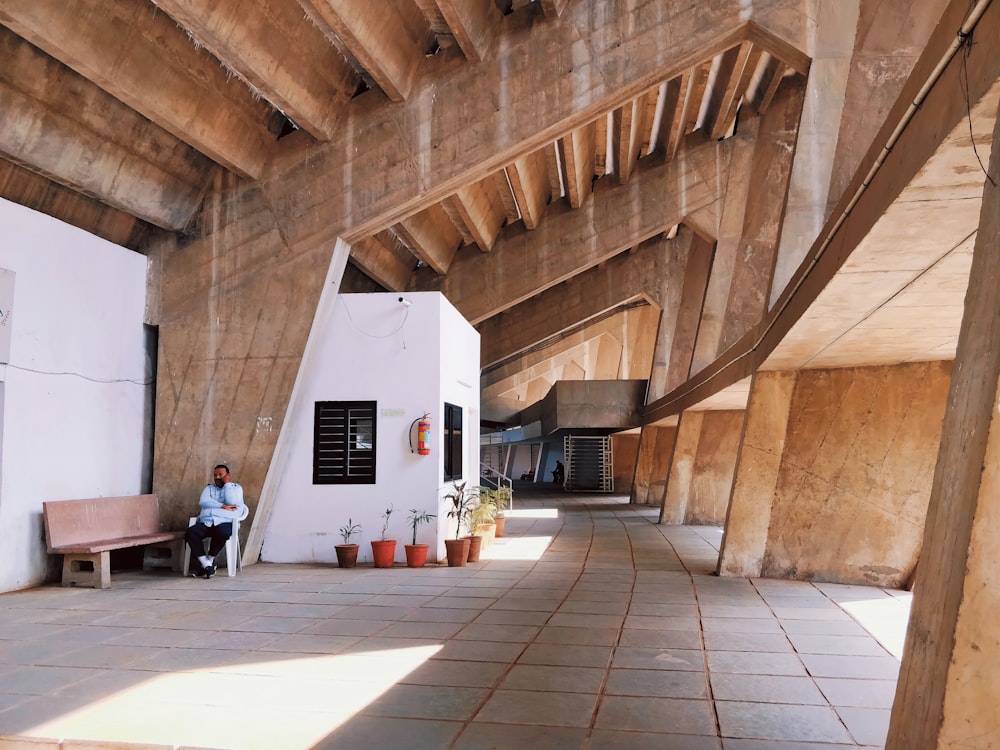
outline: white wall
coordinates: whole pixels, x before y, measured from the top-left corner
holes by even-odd
[[[405,561],[403,543],[409,543],[411,533],[406,518],[412,508],[438,514],[437,524],[420,526],[418,542],[432,544],[431,559],[442,553],[447,521],[442,516],[442,435],[443,401],[462,406],[466,438],[464,451],[465,477],[478,477],[479,367],[479,335],[439,292],[405,293],[412,306],[404,307],[396,293],[338,295],[326,319],[315,321],[316,348],[299,377],[300,398],[292,405],[282,429],[287,432],[288,446],[284,465],[271,467],[278,477],[273,509],[263,539],[260,560],[274,562],[336,562],[335,545],[342,542],[337,530],[351,519],[363,529],[352,541],[360,544],[359,562],[371,562],[370,540],[380,538],[382,512],[391,504],[394,508],[386,537],[398,539],[396,560]],[[377,401],[376,484],[361,485],[312,485],[312,462],[314,403],[329,400],[373,400]],[[411,425],[426,412],[431,415],[432,452],[424,457],[410,450],[408,438]]]
[[[4,391],[0,443],[0,592],[42,583],[48,567],[41,516],[42,501],[135,494],[141,491],[144,452],[143,437],[146,367],[143,327],[147,258],[39,213],[0,199],[0,267],[14,272],[14,299],[9,322],[11,341],[9,366],[0,364],[0,378]]]

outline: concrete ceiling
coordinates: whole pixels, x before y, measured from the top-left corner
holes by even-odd
[[[214,184],[259,182],[272,191],[317,162],[346,132],[367,134],[352,145],[371,164],[350,216],[330,222],[352,245],[351,264],[381,289],[439,289],[480,329],[538,299],[556,299],[587,274],[602,279],[607,264],[650,242],[690,241],[691,232],[711,242],[725,242],[724,206],[737,200],[729,172],[750,146],[789,130],[771,108],[778,99],[791,101],[778,115],[799,122],[793,91],[810,73],[806,44],[810,2],[759,0],[748,24],[742,3],[723,0],[695,4],[666,1],[609,6],[579,0],[404,0],[386,5],[339,0],[154,0],[65,1],[2,0],[0,8],[0,195],[141,252],[158,233],[197,234],[203,197]],[[812,303],[771,312],[797,320],[757,361],[768,368],[882,364],[952,356],[983,180],[959,124],[830,277]],[[504,371],[484,375],[484,399],[501,403],[535,400],[555,378],[648,377],[664,326],[631,306],[646,290],[618,289],[596,310],[573,312],[558,302],[534,339],[498,347]],[[747,391],[746,371],[718,378],[698,391],[683,384],[741,350],[725,344],[698,354],[652,420],[681,407],[732,408]],[[995,85],[975,106],[971,121],[984,164],[998,101]],[[418,155],[393,153],[401,130],[417,141],[424,121],[436,127]],[[696,311],[702,333],[726,323],[705,308]],[[321,191],[312,191],[308,203],[279,205],[289,213],[321,205]],[[784,197],[789,174],[785,171],[775,194]],[[399,199],[394,188],[419,184]],[[755,197],[744,184],[746,212]]]

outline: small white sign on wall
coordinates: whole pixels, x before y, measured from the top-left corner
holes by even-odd
[[[9,363],[10,353],[12,321],[13,316],[14,286],[15,272],[5,269],[0,269],[0,365]]]

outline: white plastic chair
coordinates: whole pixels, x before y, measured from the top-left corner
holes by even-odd
[[[249,513],[249,508],[245,503],[242,507],[242,511],[238,517],[232,519],[232,533],[224,547],[228,575],[231,577],[235,576],[237,571],[242,569],[242,559],[239,541],[239,527],[240,521],[245,520]],[[183,566],[183,576],[188,576],[190,564],[190,552],[185,552]],[[197,522],[198,516],[189,518],[189,526],[193,526]],[[188,548],[187,543],[183,547]],[[204,548],[201,553],[204,554]]]

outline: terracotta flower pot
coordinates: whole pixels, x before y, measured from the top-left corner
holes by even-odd
[[[481,550],[485,551],[487,549],[492,545],[496,535],[496,523],[491,523],[479,524],[476,528],[475,534],[482,537],[482,541]]]
[[[404,547],[408,567],[424,567],[430,546],[426,544],[416,544],[418,545],[406,544]]]
[[[349,544],[345,545],[335,545],[335,549],[337,556],[338,566],[342,568],[352,568],[356,566],[359,547],[357,544]]]
[[[480,555],[483,537],[479,535],[473,535],[465,538],[469,540],[470,544],[468,552],[468,562],[478,562]]]
[[[465,566],[468,559],[470,542],[468,537],[458,539],[446,539],[445,541],[448,563],[449,566]]]
[[[495,520],[495,536],[499,538],[504,536],[506,519],[505,516],[498,515]]]
[[[389,568],[393,567],[396,544],[396,540],[371,540],[373,556],[374,567],[379,568]]]

